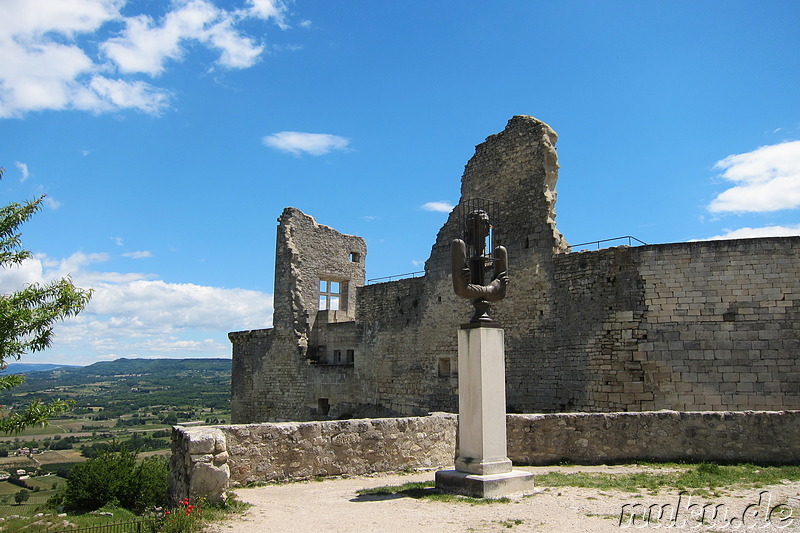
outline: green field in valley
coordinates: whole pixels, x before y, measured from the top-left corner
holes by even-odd
[[[156,455],[169,455],[171,429],[173,425],[190,422],[198,425],[230,422],[230,359],[191,359],[181,360],[121,359],[116,361],[99,363],[86,367],[72,367],[27,373],[25,383],[20,387],[0,393],[0,404],[4,409],[19,410],[35,399],[72,399],[75,403],[74,409],[59,419],[54,419],[45,427],[30,428],[18,435],[0,435],[0,478],[5,473],[13,475],[21,468],[31,477],[23,481],[30,488],[27,500],[19,505],[13,497],[22,488],[8,480],[0,480],[0,519],[15,516],[32,517],[39,512],[46,512],[45,503],[65,481],[72,466],[87,459],[106,447],[122,445],[137,451],[140,458]],[[89,521],[93,523],[110,520],[102,516]],[[12,522],[3,521],[8,528]]]

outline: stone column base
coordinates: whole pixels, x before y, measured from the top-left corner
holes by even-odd
[[[512,461],[507,458],[496,460],[476,460],[472,458],[466,458],[460,455],[455,462],[455,469],[460,472],[478,475],[488,475],[512,472]]]
[[[484,475],[479,475],[453,470],[440,470],[435,473],[436,488],[445,492],[478,498],[496,498],[534,491],[534,477],[532,473],[522,470],[514,470],[504,473]]]

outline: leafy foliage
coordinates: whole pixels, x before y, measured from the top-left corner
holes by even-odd
[[[41,351],[50,346],[53,334],[53,327],[56,322],[77,314],[86,306],[92,293],[75,287],[68,277],[44,285],[32,284],[18,291],[0,295],[0,368],[6,368],[6,359],[19,359],[24,353]],[[0,208],[0,267],[7,267],[20,264],[31,256],[31,252],[22,248],[19,227],[40,209],[44,196],[21,204],[12,203]],[[57,399],[48,403],[35,400],[22,412],[8,414],[0,422],[0,432],[17,433],[29,426],[46,424],[48,418],[68,410],[71,402]],[[5,390],[19,386],[24,379],[18,375],[0,376],[0,390]],[[0,179],[5,169],[0,168]]]
[[[64,278],[45,285],[32,284],[19,291],[0,296],[0,357],[19,359],[24,353],[41,351],[49,347],[52,341],[53,325],[56,321],[75,315],[85,307],[90,297],[90,292],[76,288],[69,278]],[[0,209],[0,266],[5,257],[8,243],[4,238],[2,223],[3,213]]]
[[[138,514],[142,513],[147,508],[163,506],[166,502],[167,494],[168,472],[167,461],[162,457],[151,457],[137,462],[136,453],[124,449],[115,451],[105,451],[83,463],[75,465],[71,470],[64,492],[53,503],[63,505],[69,511],[92,511],[109,504],[117,505]]]
[[[11,413],[0,421],[0,432],[7,433],[19,433],[28,427],[47,424],[49,418],[69,410],[74,403],[70,400],[56,400],[46,403],[41,402],[41,400],[36,399],[22,412]]]
[[[188,498],[184,498],[175,509],[165,511],[162,524],[159,533],[195,533],[203,530],[202,517],[202,508],[204,502],[200,502],[196,505],[191,504]]]
[[[29,499],[29,491],[25,489],[22,489],[16,493],[15,494],[14,499],[18,506],[19,505],[23,503]]]

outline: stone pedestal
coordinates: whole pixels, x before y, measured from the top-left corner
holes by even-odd
[[[459,419],[459,454],[455,462],[455,469],[436,472],[436,485],[440,490],[476,497],[495,497],[533,490],[533,474],[524,471],[514,470],[507,456],[505,382],[504,331],[492,323],[471,323],[463,326],[458,333]]]

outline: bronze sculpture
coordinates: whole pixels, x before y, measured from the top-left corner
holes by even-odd
[[[493,322],[488,313],[490,307],[489,302],[499,301],[505,297],[508,280],[508,270],[507,249],[502,246],[495,247],[491,256],[486,254],[486,241],[491,227],[488,215],[484,210],[474,210],[467,215],[466,222],[465,240],[455,239],[451,246],[453,287],[455,294],[461,297],[471,299],[475,310],[470,323],[482,323]],[[491,281],[485,286],[486,268],[491,265],[494,272]]]

